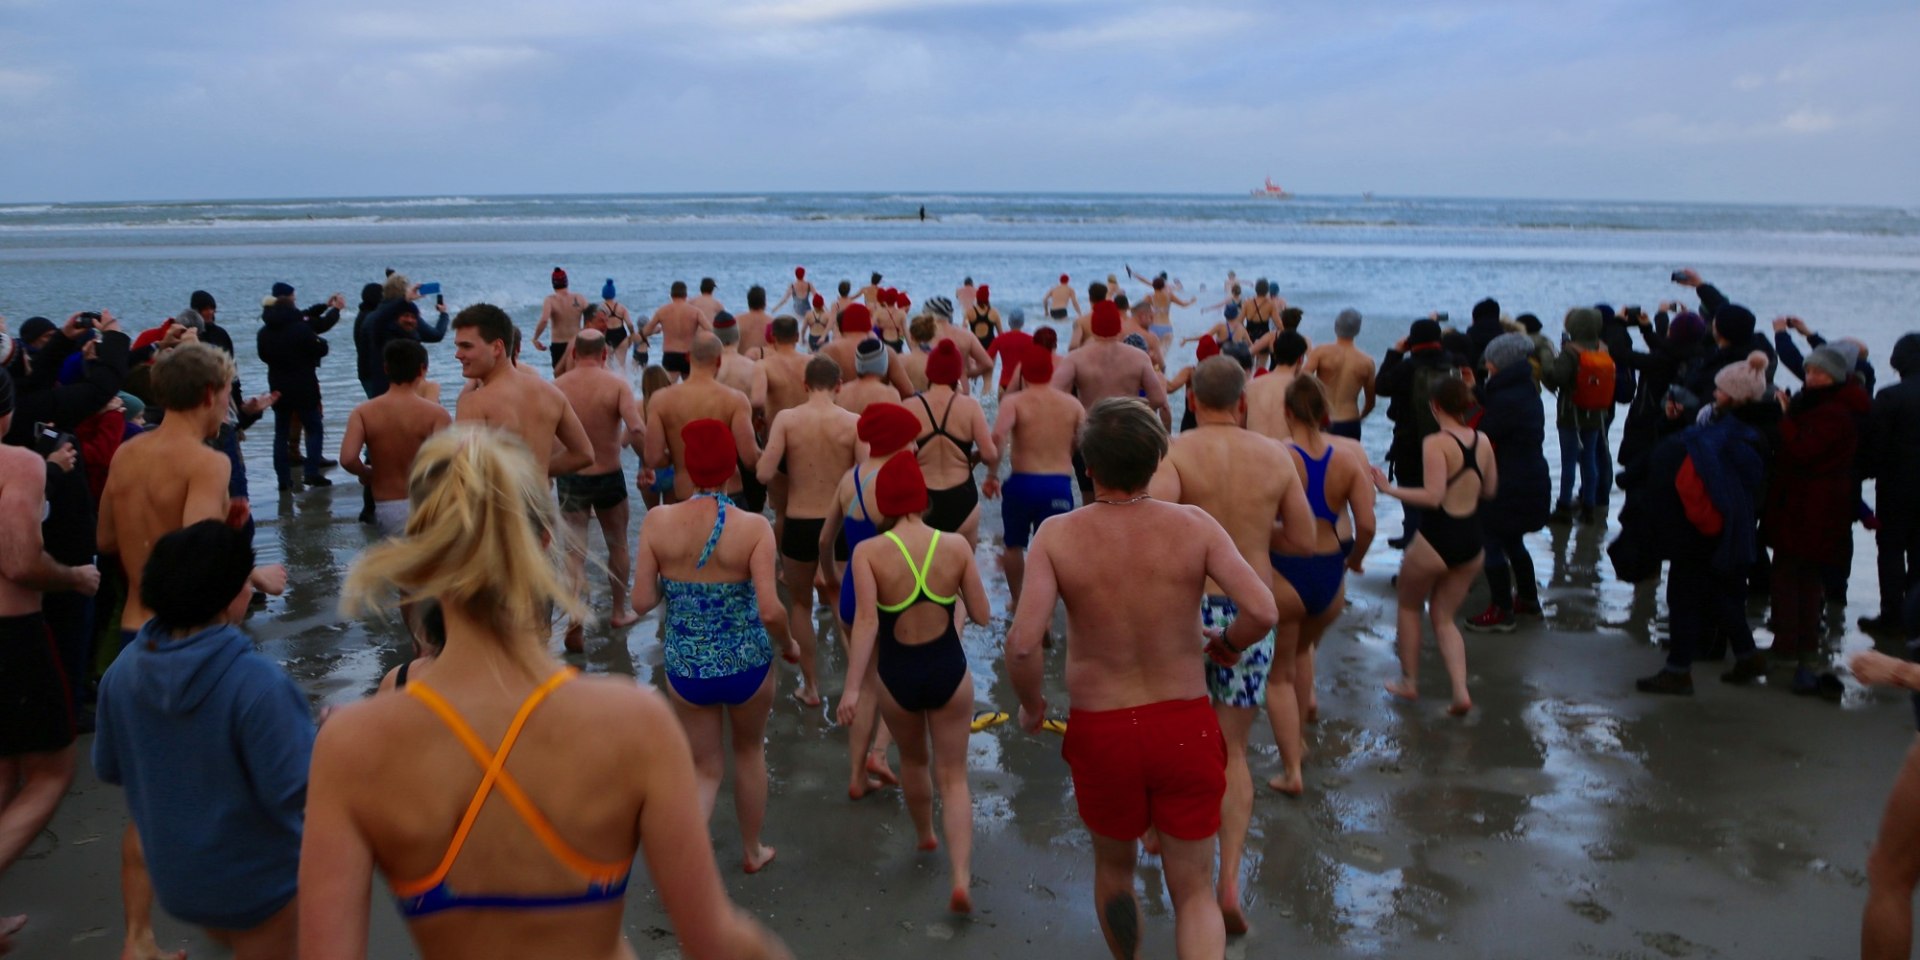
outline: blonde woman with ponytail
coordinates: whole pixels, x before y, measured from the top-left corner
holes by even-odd
[[[548,654],[550,608],[578,613],[559,566],[556,510],[543,471],[519,439],[491,428],[458,425],[423,444],[409,477],[411,512],[405,536],[368,550],[349,572],[342,608],[351,615],[388,611],[407,601],[434,599],[443,610],[447,646],[424,677],[333,713],[314,746],[300,872],[300,955],[307,960],[358,960],[368,953],[368,895],[376,865],[393,890],[418,952],[425,960],[525,957],[621,960],[635,956],[621,934],[627,880],[636,851],[645,851],[649,874],[688,958],[785,957],[784,947],[728,901],[701,812],[689,748],[669,707],[657,693],[617,679],[582,679]]]

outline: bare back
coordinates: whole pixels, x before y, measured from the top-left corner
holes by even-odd
[[[226,518],[231,465],[226,456],[192,437],[158,428],[131,439],[117,451],[102,495],[98,531],[99,545],[102,555],[118,555],[127,579],[128,594],[121,620],[122,630],[137,630],[153,615],[139,599],[144,568],[157,539],[196,522]]]
[[[376,502],[387,502],[407,499],[407,483],[413,461],[421,445],[430,437],[451,424],[451,417],[440,404],[425,399],[410,391],[390,392],[361,404],[351,415],[359,420],[363,438],[370,459],[371,479],[368,485]]]
[[[738,346],[741,354],[751,356],[768,345],[768,330],[773,318],[763,310],[750,310],[735,318],[740,337]]]
[[[1113,397],[1145,397],[1150,406],[1161,409],[1165,406],[1164,382],[1155,372],[1148,354],[1117,341],[1096,340],[1067,355],[1056,371],[1053,383],[1055,389],[1075,395],[1085,408],[1090,409],[1101,400]]]
[[[1246,386],[1245,396],[1247,407],[1247,428],[1260,435],[1275,440],[1289,439],[1289,420],[1285,404],[1285,393],[1295,377],[1291,371],[1281,370],[1255,378]]]
[[[1372,489],[1364,454],[1356,452],[1357,443],[1316,432],[1305,443],[1297,439],[1285,445],[1304,485],[1307,478],[1307,456],[1319,461],[1331,448],[1333,454],[1326,464],[1323,491],[1326,507],[1337,519],[1332,522],[1316,517],[1316,543],[1313,553],[1323,555],[1340,550],[1340,523],[1350,515],[1355,495],[1371,495]],[[1271,546],[1275,552],[1295,553],[1276,535]]]
[[[1327,388],[1332,420],[1349,421],[1362,418],[1360,399],[1363,392],[1372,394],[1376,372],[1375,360],[1345,341],[1316,347],[1309,355],[1304,370],[1317,376]]]
[[[572,413],[567,399],[553,384],[528,373],[510,370],[487,382],[464,392],[457,403],[455,417],[456,422],[478,422],[514,433],[524,442],[543,471],[550,462],[562,423]]]
[[[844,409],[856,415],[860,414],[869,406],[875,403],[899,402],[901,398],[895,388],[880,380],[870,377],[861,377],[843,386],[837,395],[836,402]]]
[[[701,312],[686,300],[673,300],[656,311],[650,323],[658,326],[662,332],[664,352],[684,353],[689,351],[692,337],[706,322]]]
[[[0,538],[0,553],[19,551],[18,559],[27,567],[42,549],[40,527],[46,508],[45,491],[46,461],[27,449],[0,445]],[[30,614],[42,610],[42,591],[0,576],[0,616],[9,617]]]
[[[755,362],[730,349],[722,354],[716,378],[721,384],[733,388],[744,396],[750,396],[752,392],[755,367]]]
[[[782,450],[788,484],[786,517],[816,520],[827,516],[840,482],[854,464],[857,442],[858,416],[829,402],[803,404],[783,411],[775,417],[769,442],[769,450],[777,446]]]
[[[1226,530],[1243,559],[1271,586],[1271,567],[1266,558],[1274,524],[1290,491],[1300,483],[1284,445],[1245,428],[1224,424],[1205,424],[1176,436],[1150,487],[1156,496],[1201,508]],[[1222,593],[1211,580],[1206,587],[1210,594]]]
[[[601,366],[579,366],[561,376],[554,383],[580,420],[592,450],[593,464],[578,473],[595,476],[609,474],[621,468],[621,450],[631,435],[637,436],[642,426],[637,403],[626,379]]]
[[[700,419],[715,419],[731,426],[740,421],[750,419],[747,397],[739,391],[711,379],[695,378],[664,389],[655,394],[649,406],[649,419],[658,418],[675,469],[675,493],[681,500],[690,497],[695,491],[689,471],[685,467],[685,453],[682,431],[687,424]]]
[[[582,313],[586,304],[585,298],[566,290],[558,290],[546,297],[543,306],[544,315],[550,320],[552,342],[562,343],[572,340],[579,332]]]
[[[1026,390],[1002,396],[994,436],[1011,438],[1012,472],[1018,474],[1068,474],[1072,472],[1072,461],[1077,433],[1086,413],[1077,399],[1049,386],[1031,386]]]
[[[791,349],[775,346],[758,364],[759,375],[764,379],[765,389],[763,415],[769,423],[781,412],[806,403],[805,369],[811,357]]]

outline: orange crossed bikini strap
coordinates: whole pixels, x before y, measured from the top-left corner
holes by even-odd
[[[415,882],[394,885],[395,894],[402,897],[416,896],[442,884],[459,854],[486,800],[496,785],[538,840],[561,863],[592,882],[602,884],[617,883],[631,868],[632,859],[617,863],[595,861],[578,853],[559,836],[545,816],[537,809],[504,766],[522,728],[536,707],[554,690],[578,675],[569,667],[555,673],[528,696],[514,718],[497,752],[489,751],[457,711],[423,681],[415,679],[403,689],[437,715],[486,772],[457,829],[441,862],[431,874]]]

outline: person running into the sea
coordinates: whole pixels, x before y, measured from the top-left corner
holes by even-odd
[[[737,319],[723,310],[714,320],[713,333],[723,346],[715,379],[718,383],[734,390],[751,400],[758,373],[757,363],[740,353],[740,331]],[[739,488],[734,494],[737,503],[749,512],[764,513],[769,489],[758,480],[754,466],[743,459],[739,466]],[[756,446],[764,441],[764,420],[756,418],[751,420]]]
[[[1361,423],[1374,409],[1376,402],[1376,366],[1372,358],[1357,348],[1354,342],[1362,327],[1362,315],[1356,310],[1347,307],[1337,315],[1334,322],[1335,342],[1318,346],[1309,351],[1302,368],[1303,373],[1317,377],[1327,388],[1332,419],[1327,429],[1333,435],[1357,440],[1361,439]]]
[[[1305,551],[1287,541],[1283,529],[1274,533],[1268,558],[1277,574],[1294,588],[1302,603],[1305,617],[1300,623],[1293,680],[1302,725],[1318,722],[1314,655],[1321,638],[1345,608],[1344,581],[1346,572],[1363,573],[1363,561],[1375,534],[1375,492],[1364,453],[1353,443],[1323,432],[1330,406],[1323,386],[1316,378],[1298,377],[1289,387],[1286,397],[1289,407],[1287,447],[1305,485],[1307,503],[1316,522],[1315,542]],[[1351,539],[1341,540],[1342,519],[1351,517]],[[1286,785],[1282,777],[1268,782],[1276,791]],[[1283,621],[1278,631],[1289,629]]]
[[[915,457],[912,446],[922,426],[912,412],[896,402],[873,403],[860,414],[856,437],[868,447],[868,460],[855,465],[840,481],[821,531],[820,556],[832,555],[833,563],[820,563],[821,580],[829,595],[837,597],[834,608],[843,643],[850,644],[851,628],[856,612],[853,581],[843,572],[854,548],[878,534],[879,513],[871,494],[879,470],[894,456]],[[849,799],[858,800],[883,784],[898,783],[884,760],[889,737],[884,728],[877,728],[877,675],[871,668],[861,680],[860,709],[849,725]]]
[[[42,538],[48,460],[26,448],[0,444],[0,664],[0,876],[20,856],[51,819],[74,777],[76,728],[69,683],[54,636],[41,612],[44,592],[70,592],[89,597],[97,591],[101,575],[93,565],[67,566],[46,553]],[[0,435],[6,435],[16,412],[13,378],[0,365]],[[26,916],[0,916],[0,953],[9,952]]]
[[[670,301],[656,310],[640,334],[643,341],[651,337],[656,331],[662,334],[662,365],[668,373],[683,380],[688,374],[690,345],[696,333],[711,328],[711,318],[688,301],[686,284],[682,281],[675,281],[670,285]]]
[[[1092,312],[1096,304],[1108,300],[1109,284],[1096,281],[1088,284],[1088,309],[1074,318],[1068,341],[1068,352],[1078,349],[1092,338],[1091,328]]]
[[[885,348],[879,340],[870,337],[852,344],[852,351],[830,351],[822,356],[833,361],[838,353],[849,352],[856,376],[850,382],[844,383],[835,403],[857,415],[874,403],[890,403],[902,399],[897,388],[885,380],[891,371],[898,370],[904,380],[910,381],[905,360]]]
[[[965,367],[957,347],[950,341],[940,341],[926,362],[929,388],[906,404],[922,420],[922,432],[918,439],[918,458],[931,489],[927,524],[938,530],[961,535],[970,545],[978,543],[979,495],[972,471],[976,460],[987,465],[990,474],[998,466],[999,452],[990,433],[984,412],[977,400],[958,391]]]
[[[1154,369],[1146,352],[1133,349],[1120,341],[1123,324],[1119,308],[1108,300],[1093,303],[1089,328],[1093,339],[1067,354],[1056,366],[1053,381],[1054,388],[1077,397],[1087,411],[1102,400],[1114,397],[1141,397],[1161,417],[1163,426],[1171,423],[1166,403],[1165,382]],[[1075,470],[1083,503],[1092,499],[1092,483],[1084,468],[1084,452],[1075,450]]]
[[[1241,301],[1241,320],[1248,333],[1249,342],[1261,340],[1276,329],[1280,309],[1285,305],[1284,301],[1277,298],[1271,284],[1265,278],[1259,278],[1254,284],[1254,296]]]
[[[678,501],[674,494],[675,472],[671,466],[656,468],[648,466],[643,456],[640,476],[637,482],[642,494],[643,501],[649,509],[663,502],[670,503]],[[651,366],[643,370],[641,380],[641,411],[644,419],[649,413],[653,397],[673,384],[672,377],[660,366]]]
[[[1002,494],[1003,564],[1014,610],[1018,610],[1024,578],[1026,549],[1034,532],[1044,520],[1073,510],[1075,439],[1087,412],[1075,398],[1052,387],[1051,379],[1055,358],[1051,351],[1034,345],[1020,363],[1026,387],[1001,397],[992,436],[995,446],[1010,453],[1011,473],[1002,486],[995,469],[989,469],[982,493],[990,499]]]
[[[418,342],[402,340],[389,343],[385,349],[383,377],[388,386],[385,393],[355,407],[349,417],[338,458],[344,469],[364,483],[372,495],[377,529],[382,536],[397,536],[405,529],[408,507],[406,483],[415,455],[424,440],[450,425],[452,418],[442,405],[419,397],[415,388],[427,371],[428,359],[425,349]]]
[[[1181,346],[1198,343],[1203,340],[1211,340],[1216,347],[1229,342],[1252,343],[1248,329],[1240,322],[1241,314],[1239,304],[1228,302],[1223,309],[1223,320],[1202,334],[1180,339],[1177,344]]]
[[[692,745],[702,807],[710,820],[729,754],[733,758],[736,814],[743,842],[743,870],[755,874],[774,858],[775,849],[760,843],[766,808],[765,730],[777,684],[771,661],[776,648],[789,663],[799,659],[775,582],[776,539],[766,518],[733,505],[725,492],[738,468],[733,431],[721,420],[700,419],[682,428],[683,471],[695,491],[688,501],[651,512],[641,529],[636,554],[634,611],[642,615],[664,600],[666,604],[665,677],[671,701]],[[723,727],[731,727],[731,740],[724,740]]]
[[[1034,537],[1021,605],[1005,644],[1008,674],[1019,697],[1021,728],[1036,732],[1047,719],[1041,648],[1058,601],[1065,600],[1068,631],[1065,683],[1071,705],[1062,753],[1071,769],[1079,815],[1093,836],[1095,905],[1108,948],[1120,960],[1138,957],[1142,922],[1135,892],[1138,839],[1151,828],[1160,833],[1162,865],[1175,917],[1177,955],[1185,960],[1215,960],[1223,955],[1225,931],[1214,882],[1214,853],[1225,790],[1226,752],[1217,716],[1208,703],[1202,648],[1217,663],[1228,667],[1272,629],[1278,616],[1266,578],[1242,557],[1231,536],[1201,508],[1158,502],[1146,490],[1169,446],[1165,429],[1151,409],[1137,398],[1115,397],[1095,405],[1082,428],[1080,443],[1097,495],[1089,506],[1046,522]],[[1239,616],[1223,631],[1203,630],[1197,616],[1209,578],[1235,604]],[[1157,575],[1140,577],[1139,557],[1153,556]]]
[[[977,302],[978,287],[971,276],[967,276],[956,290],[954,294],[954,304],[960,316],[966,316],[971,314]]]
[[[1012,385],[1021,363],[1030,353],[1033,337],[1024,331],[1025,319],[1024,310],[1016,307],[1009,311],[1006,318],[1007,329],[998,335],[987,353],[999,363],[998,392],[1005,393]]]
[[[1253,784],[1246,757],[1247,738],[1262,706],[1268,707],[1285,770],[1276,788],[1295,796],[1303,790],[1300,713],[1294,701],[1294,647],[1302,614],[1301,598],[1289,583],[1271,576],[1268,551],[1277,520],[1288,543],[1312,544],[1314,520],[1286,446],[1243,428],[1246,376],[1233,360],[1214,356],[1200,365],[1193,384],[1199,427],[1174,439],[1149,488],[1155,499],[1200,507],[1227,531],[1237,552],[1272,590],[1281,636],[1263,635],[1230,666],[1207,664],[1207,686],[1227,747],[1227,787],[1221,816],[1219,900],[1229,934],[1244,934],[1248,927],[1241,910],[1240,869],[1253,808]],[[1199,607],[1203,628],[1224,630],[1234,621],[1235,606],[1219,585],[1210,583]]]
[[[1055,322],[1062,322],[1082,313],[1077,291],[1071,286],[1069,275],[1064,273],[1059,276],[1058,283],[1043,296],[1043,307],[1049,319]]]
[[[995,338],[1001,330],[1001,318],[999,312],[990,302],[990,288],[983,284],[975,290],[975,305],[966,312],[968,329],[983,348],[990,352]]]
[[[854,584],[856,609],[845,690],[836,715],[842,724],[851,724],[859,715],[862,686],[858,681],[872,666],[879,678],[880,712],[901,753],[900,783],[922,852],[937,849],[939,842],[933,826],[933,793],[937,782],[950,865],[949,911],[970,914],[973,812],[968,784],[968,745],[975,692],[956,620],[956,603],[964,600],[970,621],[982,627],[990,622],[991,610],[971,546],[928,525],[921,517],[929,508],[929,491],[916,459],[894,456],[877,472],[873,505],[880,511],[879,536],[868,539],[853,551],[847,574]]]
[[[610,627],[618,629],[632,625],[638,618],[628,604],[630,562],[626,540],[629,516],[627,483],[621,459],[623,448],[631,449],[638,456],[644,454],[644,420],[628,380],[608,368],[609,343],[598,331],[582,330],[573,343],[574,367],[554,382],[580,420],[593,452],[593,463],[580,471],[555,478],[559,505],[568,535],[568,579],[584,599],[589,520],[597,520],[607,549],[606,569],[611,601]],[[571,653],[584,651],[584,626],[581,620],[571,620],[565,633],[564,644]]]
[[[101,497],[97,539],[102,562],[120,563],[128,593],[119,621],[123,648],[153,615],[141,599],[143,578],[152,545],[168,533],[207,519],[236,521],[229,492],[229,459],[206,443],[217,436],[226,413],[234,367],[232,358],[210,346],[191,342],[166,350],[152,366],[150,386],[154,401],[167,412],[158,426],[121,445]],[[161,957],[151,924],[152,893],[138,836],[130,823],[122,837],[122,894],[127,916],[123,956]],[[269,593],[279,593],[285,586],[285,569],[269,566],[256,571],[255,585]]]
[[[627,307],[617,299],[617,290],[612,278],[606,278],[601,291],[601,302],[598,306],[598,313],[605,318],[605,335],[609,356],[614,364],[625,362],[621,347],[635,333],[635,324]]]
[[[456,402],[455,421],[484,423],[514,433],[553,477],[577,472],[593,464],[593,450],[580,420],[565,397],[553,384],[518,368],[510,354],[518,336],[508,315],[498,307],[484,303],[466,307],[454,318],[455,356],[469,385]]]
[[[871,355],[861,347],[867,340],[878,342],[873,333],[872,312],[862,304],[850,303],[841,311],[838,323],[839,334],[818,353],[832,359],[840,369],[844,383],[868,374],[856,360],[859,355]],[[910,396],[913,392],[902,358],[883,348],[878,356],[887,365],[872,374],[894,387],[896,400]],[[869,359],[867,366],[871,368],[877,361]]]
[[[124,787],[160,902],[174,917],[201,926],[238,960],[274,960],[295,955],[297,883],[302,825],[314,728],[305,695],[273,659],[254,651],[253,642],[241,629],[253,592],[254,553],[246,533],[210,518],[163,536],[155,543],[142,577],[141,600],[154,616],[102,677],[92,761],[100,780]]]
[[[1485,535],[1485,573],[1490,595],[1489,608],[1464,622],[1469,631],[1509,632],[1516,628],[1518,615],[1540,616],[1541,610],[1534,565],[1523,538],[1547,526],[1553,487],[1544,453],[1544,415],[1538,386],[1532,372],[1533,341],[1525,333],[1508,333],[1490,340],[1481,351],[1485,377],[1480,384],[1479,402],[1482,412],[1477,426],[1494,448],[1500,483],[1482,518]]]
[[[794,279],[788,286],[781,297],[770,309],[777,314],[781,308],[791,302],[796,315],[806,313],[811,302],[819,295],[813,283],[807,279],[807,272],[804,266],[796,266],[793,271]]]
[[[1306,342],[1296,333],[1282,330],[1271,345],[1271,355],[1274,366],[1264,375],[1254,377],[1246,389],[1246,426],[1258,434],[1282,441],[1289,435],[1287,390],[1298,375],[1299,366],[1306,349]]]
[[[696,491],[686,469],[682,437],[685,427],[696,420],[713,419],[728,425],[735,435],[739,467],[751,471],[757,463],[758,447],[752,424],[750,401],[745,393],[717,381],[723,351],[721,343],[712,333],[701,332],[694,337],[690,356],[690,374],[685,380],[659,392],[647,404],[643,463],[655,468],[674,467],[676,500],[684,501]]]
[[[1480,502],[1492,499],[1498,490],[1499,478],[1493,449],[1481,433],[1463,423],[1474,402],[1470,388],[1458,377],[1448,377],[1434,387],[1430,403],[1438,431],[1422,440],[1423,487],[1392,486],[1380,468],[1371,468],[1375,487],[1381,492],[1426,510],[1416,536],[1407,549],[1398,578],[1397,642],[1401,675],[1385,685],[1390,693],[1407,700],[1417,700],[1423,607],[1428,614],[1451,685],[1450,715],[1462,716],[1471,710],[1464,639],[1454,618],[1483,561],[1483,534],[1478,515]]]
[[[831,336],[824,297],[816,293],[811,300],[810,309],[799,309],[795,311],[807,331],[808,343],[808,352],[819,353]]]
[[[563,269],[555,266],[551,278],[553,290],[543,301],[541,314],[533,333],[532,344],[536,350],[549,350],[552,366],[557,369],[569,346],[581,327],[581,317],[588,304],[586,299],[568,288],[569,278]],[[543,343],[543,337],[551,328],[552,344]]]
[[[769,339],[768,334],[773,318],[766,308],[766,290],[758,285],[753,285],[747,292],[747,311],[734,318],[740,332],[738,350],[743,356],[756,361],[762,357]]]
[[[753,367],[749,397],[756,432],[764,436],[781,412],[807,402],[809,394],[804,375],[812,357],[796,350],[800,327],[796,318],[783,314],[770,323],[768,347]],[[759,480],[760,471],[756,466],[756,481],[766,485],[770,502],[774,510],[776,535],[783,533],[783,519],[787,513],[788,479],[783,469],[776,470],[768,480]]]
[[[968,381],[974,378],[986,376],[993,368],[994,361],[986,347],[967,324],[958,321],[968,315],[964,309],[956,314],[954,305],[942,296],[929,299],[923,310],[939,321],[936,325],[935,342],[942,340],[952,340],[961,352],[966,362],[966,377]]]
[[[429,671],[392,696],[377,696],[336,710],[318,735],[311,769],[299,889],[302,958],[360,957],[366,951],[370,886],[377,865],[394,892],[416,949],[425,957],[613,956],[622,954],[622,915],[632,858],[644,842],[649,870],[687,957],[785,957],[782,945],[729,902],[715,862],[687,740],[662,694],[626,679],[582,679],[546,651],[549,608],[581,613],[561,567],[559,521],[543,470],[515,436],[461,424],[423,446],[408,487],[414,497],[412,535],[363,552],[347,576],[345,611],[360,615],[431,597],[441,604],[448,643]]]
[[[699,286],[699,294],[690,301],[691,305],[701,313],[710,324],[719,314],[727,309],[715,295],[717,284],[713,278],[707,277],[701,280]]]
[[[1169,337],[1173,334],[1170,312],[1172,306],[1191,307],[1195,301],[1190,298],[1184,298],[1169,287],[1167,276],[1163,273],[1154,278],[1150,283],[1151,291],[1147,302],[1151,306],[1152,322],[1149,329],[1157,337],[1164,339]]]
[[[813,615],[823,530],[838,485],[854,465],[858,441],[858,416],[834,404],[834,395],[840,388],[839,370],[826,357],[803,358],[805,402],[782,409],[773,415],[766,446],[757,468],[762,482],[773,484],[784,478],[784,495],[776,501],[780,524],[781,578],[787,591],[789,628],[798,645],[802,683],[793,696],[808,707],[820,706],[817,641]],[[775,325],[778,336],[780,323],[792,323],[785,316]],[[830,605],[835,598],[823,596]]]

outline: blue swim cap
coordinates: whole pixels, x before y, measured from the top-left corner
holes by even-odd
[[[601,293],[603,300],[611,301],[615,299],[616,293],[614,282],[611,278],[608,278],[603,286]]]
[[[1234,303],[1229,303],[1225,305],[1223,312],[1224,318],[1229,321],[1237,319],[1241,312],[1238,304]]]

